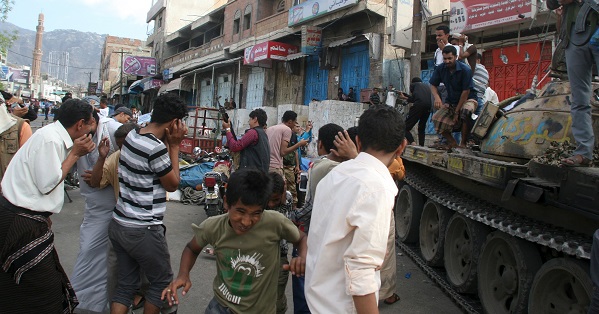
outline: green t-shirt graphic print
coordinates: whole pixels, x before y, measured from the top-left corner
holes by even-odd
[[[288,219],[280,213],[272,211],[264,211],[261,220],[250,229],[246,234],[237,235],[229,224],[228,214],[209,218],[197,226],[193,225],[198,244],[203,247],[209,244],[215,247],[215,253],[217,261],[217,275],[212,283],[215,296],[220,303],[237,313],[275,313],[276,307],[278,274],[280,266],[279,241],[284,239],[290,242],[297,242],[300,236],[297,227]]]

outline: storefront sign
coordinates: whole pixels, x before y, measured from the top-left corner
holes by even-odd
[[[125,56],[123,62],[123,72],[126,74],[140,76],[151,76],[156,75],[156,59],[151,57],[131,56]]]
[[[143,90],[145,91],[149,89],[158,88],[162,86],[164,82],[164,81],[156,79],[152,79],[144,83],[144,88]]]
[[[313,26],[304,25],[301,29],[302,38],[301,45],[301,52],[305,54],[312,55],[317,55],[321,47],[322,33],[322,28]]]
[[[522,21],[530,18],[534,16],[536,12],[536,0],[533,6],[530,0],[501,0],[497,1],[483,0],[451,0],[450,27],[452,33],[466,33],[490,27]]]
[[[244,64],[250,64],[261,61],[266,60],[276,60],[285,61],[288,54],[298,53],[298,47],[291,45],[283,43],[271,41],[267,41],[253,46],[245,49],[244,54]]]
[[[335,11],[344,8],[357,4],[359,0],[308,0],[300,4],[290,8],[288,18],[288,26],[292,26],[318,17]]]

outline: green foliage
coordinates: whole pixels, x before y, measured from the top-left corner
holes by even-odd
[[[10,33],[4,30],[0,35],[0,53],[6,55],[8,48],[10,48],[15,40],[17,39],[17,31]],[[11,10],[14,4],[14,0],[0,0],[0,21],[3,22],[7,20],[8,14]]]
[[[14,0],[0,0],[0,21],[6,21],[7,17],[8,17],[8,13],[12,10],[12,6],[14,5]]]

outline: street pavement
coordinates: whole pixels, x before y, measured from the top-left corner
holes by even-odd
[[[397,263],[397,292],[402,300],[392,305],[387,305],[380,302],[381,313],[432,313],[445,314],[461,312],[443,292],[423,274],[421,270],[405,255],[398,250]],[[62,264],[67,274],[71,275],[79,249],[79,228],[83,218],[84,201],[77,189],[67,191],[74,202],[69,203],[67,197],[61,213],[52,216],[53,223],[52,228],[55,234],[55,243]],[[166,233],[174,276],[178,272],[181,253],[186,244],[194,236],[191,227],[191,223],[200,224],[206,217],[203,207],[195,205],[185,205],[179,202],[171,201],[167,203],[167,210],[164,221],[166,226]],[[191,273],[192,287],[188,294],[181,298],[178,314],[185,314],[202,313],[213,296],[212,282],[216,272],[215,258],[201,253]],[[289,308],[287,313],[293,313],[292,308],[291,280],[286,290]],[[143,313],[140,309],[137,313]]]
[[[461,312],[449,298],[433,283],[426,276],[408,257],[398,250],[397,261],[397,292],[402,300],[392,305],[386,305],[380,302],[380,313],[431,313],[448,314]],[[52,228],[55,234],[55,245],[62,264],[67,274],[71,275],[79,250],[79,229],[83,218],[84,200],[81,196],[78,189],[66,191],[74,202],[70,203],[65,194],[65,203],[61,213],[52,216],[53,224]],[[180,256],[185,245],[193,237],[191,223],[200,224],[206,217],[203,207],[188,205],[173,201],[167,203],[167,210],[164,221],[166,228],[166,233],[174,276],[178,273]],[[180,299],[179,314],[202,313],[213,296],[212,285],[213,279],[216,273],[216,267],[214,258],[203,253],[198,259],[191,273],[192,287],[188,294]],[[287,313],[293,313],[293,301],[291,291],[291,279],[286,290],[289,308]],[[47,123],[42,115],[31,124],[34,131]],[[142,309],[135,312],[142,313]]]

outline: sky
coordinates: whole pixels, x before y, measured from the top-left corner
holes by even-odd
[[[148,36],[147,31],[146,15],[152,5],[152,0],[15,0],[12,10],[9,12],[7,21],[23,28],[35,31],[39,12],[44,13],[45,18],[44,25],[45,31],[51,31],[57,29],[73,29],[86,32],[94,32],[100,34],[108,34],[114,36],[145,40]],[[208,2],[212,1],[201,0]]]

